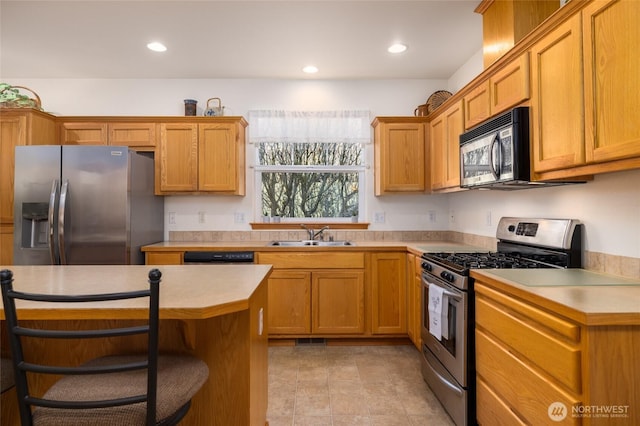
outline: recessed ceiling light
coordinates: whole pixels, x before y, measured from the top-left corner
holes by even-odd
[[[319,72],[317,67],[312,65],[308,65],[303,68],[303,72],[311,74]]]
[[[407,46],[403,44],[397,43],[392,45],[387,49],[389,53],[401,53],[407,50]]]
[[[153,51],[158,52],[163,52],[167,50],[166,46],[163,44],[159,42],[151,42],[147,44],[147,48]]]

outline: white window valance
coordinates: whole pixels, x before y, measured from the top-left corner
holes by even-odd
[[[294,143],[369,143],[371,139],[370,111],[356,110],[326,111],[296,111],[274,110],[254,110],[249,112],[248,118],[249,124],[249,143],[277,142]]]

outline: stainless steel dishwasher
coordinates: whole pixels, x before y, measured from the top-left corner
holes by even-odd
[[[183,261],[185,265],[192,264],[241,264],[254,263],[254,251],[186,251],[184,254],[184,259]]]

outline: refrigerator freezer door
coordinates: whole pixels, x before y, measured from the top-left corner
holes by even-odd
[[[125,147],[98,146],[64,146],[62,150],[62,183],[67,185],[66,192],[62,191],[60,210],[61,247],[62,255],[67,264],[127,264],[128,240],[130,226],[129,217],[129,150]]]
[[[61,171],[61,146],[17,146],[15,150],[14,214],[14,263],[18,265],[25,265],[50,264],[57,254],[49,251],[56,248],[51,246],[53,228],[50,222],[57,220],[57,184]],[[52,187],[55,193],[52,199]],[[50,207],[50,198],[54,204]]]

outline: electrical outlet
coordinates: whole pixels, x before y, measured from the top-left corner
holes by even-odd
[[[429,222],[431,223],[435,223],[436,221],[436,212],[434,210],[430,210],[429,212],[428,210],[428,214]]]
[[[174,225],[176,224],[176,213],[174,212],[169,212],[168,214],[168,218],[169,224]]]
[[[492,224],[492,213],[491,211],[487,211],[486,213],[485,220],[486,226],[491,226]]]
[[[198,223],[203,224],[205,223],[205,218],[206,212],[201,211],[199,212],[198,213]]]
[[[245,217],[244,213],[240,212],[235,212],[234,215],[234,222],[238,224],[241,224],[245,222]]]
[[[374,223],[384,223],[385,221],[385,212],[375,212],[374,215]]]

